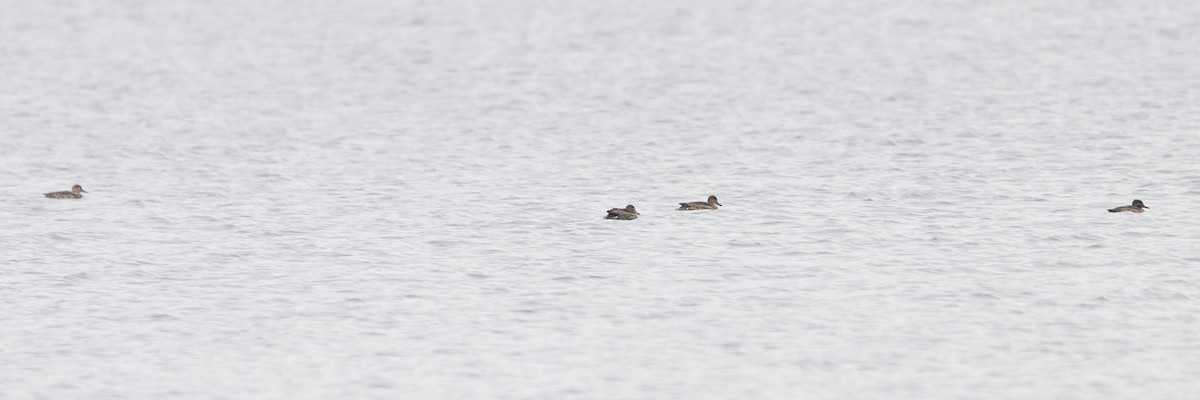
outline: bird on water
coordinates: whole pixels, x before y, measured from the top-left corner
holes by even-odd
[[[1131,205],[1121,206],[1107,210],[1114,213],[1119,212],[1129,212],[1140,213],[1144,212],[1144,209],[1149,208],[1140,200],[1134,199]]]
[[[618,208],[614,208],[607,211],[607,215],[605,219],[627,220],[631,220],[636,219],[639,214],[633,205],[628,205],[624,209]]]
[[[70,191],[65,191],[46,193],[43,195],[48,198],[59,199],[78,199],[83,197],[80,193],[87,193],[80,185],[75,184]]]
[[[689,210],[714,210],[718,209],[718,206],[723,206],[718,201],[716,196],[712,196],[710,195],[706,202],[696,202],[680,203],[678,210],[688,211]]]

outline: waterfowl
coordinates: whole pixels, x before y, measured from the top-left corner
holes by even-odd
[[[1144,209],[1150,207],[1145,206],[1141,200],[1134,199],[1131,205],[1122,206],[1107,210],[1110,212],[1129,212],[1140,213],[1144,212]]]
[[[618,208],[614,208],[607,211],[607,215],[604,219],[631,220],[636,219],[639,214],[635,209],[634,205],[628,205],[624,209]]]
[[[698,202],[680,203],[678,210],[716,210],[721,205],[717,200],[716,196],[709,196],[706,202]]]
[[[70,191],[65,191],[46,193],[43,195],[48,198],[59,199],[78,199],[84,197],[79,193],[87,193],[80,185],[75,184]]]

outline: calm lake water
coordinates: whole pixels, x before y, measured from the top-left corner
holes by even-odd
[[[1200,391],[1200,105],[1200,2],[1038,1],[397,1],[69,1],[9,3],[0,25],[0,399],[1184,399]],[[701,201],[712,194],[725,206],[714,212],[675,212],[678,202]],[[604,221],[605,210],[630,204],[642,213],[635,221]],[[77,183],[89,191],[81,201],[41,198]],[[1142,214],[1105,212],[1138,198],[1151,208]]]

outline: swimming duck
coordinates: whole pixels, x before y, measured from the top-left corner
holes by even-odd
[[[706,202],[701,202],[679,203],[681,205],[677,210],[716,210],[721,205],[717,200],[716,196],[709,196]]]
[[[87,193],[80,185],[75,184],[70,191],[65,191],[46,193],[43,195],[48,198],[61,199],[78,199],[84,197],[79,193]]]
[[[634,205],[628,205],[623,209],[619,208],[615,208],[608,210],[607,215],[604,219],[631,220],[636,219],[639,214],[635,209]]]
[[[1134,199],[1132,205],[1122,206],[1107,210],[1110,212],[1125,212],[1127,211],[1137,213],[1142,213],[1147,206],[1140,200]]]

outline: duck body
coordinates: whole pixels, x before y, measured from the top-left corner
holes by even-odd
[[[1144,209],[1149,208],[1140,200],[1134,199],[1131,205],[1122,206],[1111,209],[1108,209],[1108,211],[1113,213],[1120,212],[1129,212],[1140,213],[1144,212]]]
[[[74,185],[70,191],[64,191],[48,193],[43,194],[45,197],[55,199],[78,199],[83,197],[81,193],[88,193],[79,185]]]
[[[684,211],[699,210],[717,210],[720,204],[715,196],[709,196],[706,202],[696,202],[680,203],[678,210]]]
[[[604,219],[627,220],[631,220],[636,219],[639,214],[633,205],[627,205],[627,207],[623,209],[621,208],[614,208],[607,211],[607,215]]]

